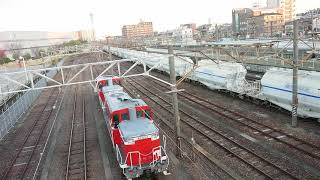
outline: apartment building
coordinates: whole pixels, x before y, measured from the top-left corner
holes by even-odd
[[[148,36],[152,36],[153,34],[153,26],[152,22],[141,22],[135,25],[124,25],[122,28],[122,36],[129,38],[134,37]]]

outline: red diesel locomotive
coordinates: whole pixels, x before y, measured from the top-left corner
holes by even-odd
[[[104,115],[106,123],[113,145],[119,165],[127,179],[130,179],[141,176],[144,172],[153,172],[157,173],[162,172],[166,175],[169,162],[165,149],[165,145],[166,141],[164,136],[163,140],[164,146],[161,146],[159,130],[154,124],[152,118],[152,112],[150,107],[141,99],[133,99],[125,92],[121,86],[116,84],[116,83],[120,84],[121,80],[119,78],[105,77],[99,77],[97,80],[97,89],[101,105],[104,110]]]

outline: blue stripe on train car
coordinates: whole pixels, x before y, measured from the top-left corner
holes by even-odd
[[[283,89],[269,86],[263,85],[261,86],[264,87],[271,89],[282,91],[292,93],[292,91],[290,90]],[[320,99],[320,96],[317,96],[304,93],[298,93],[299,95],[315,98]]]
[[[209,75],[221,78],[227,78],[222,76],[212,74],[210,73],[203,72],[199,71],[195,71],[195,72]]]

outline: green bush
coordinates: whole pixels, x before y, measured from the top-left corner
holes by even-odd
[[[64,46],[73,46],[80,45],[84,43],[86,43],[86,41],[76,40],[71,40],[71,41],[63,43]]]
[[[20,56],[20,54],[18,53],[14,53],[12,56],[13,59],[18,60]]]
[[[30,53],[27,53],[23,55],[24,59],[27,60],[31,59],[31,57]]]
[[[11,60],[9,58],[5,57],[1,58],[0,59],[0,64],[5,64],[11,62]]]

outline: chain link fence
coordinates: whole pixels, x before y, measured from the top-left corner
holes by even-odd
[[[17,101],[13,104],[0,115],[0,141],[6,135],[15,124],[24,114],[33,103],[39,96],[41,94],[42,90],[31,90],[33,91],[28,91],[21,95],[17,95],[20,96]],[[42,87],[46,85],[47,83],[46,79],[43,78],[35,84],[35,87]],[[51,70],[53,71],[48,72],[47,76],[51,78],[55,76],[57,72],[56,70]],[[63,62],[58,63],[62,65]]]

